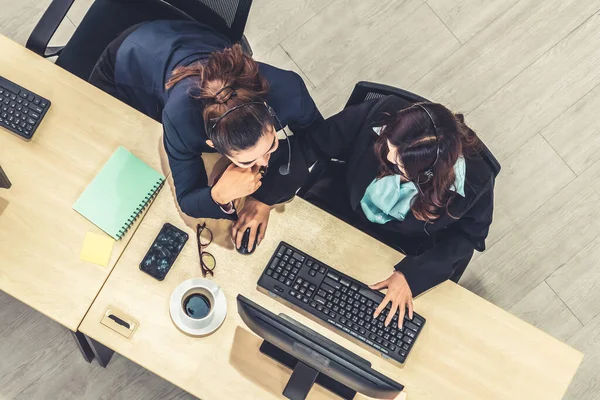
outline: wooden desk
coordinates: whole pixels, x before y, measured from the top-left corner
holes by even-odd
[[[285,212],[273,212],[265,240],[252,256],[241,256],[228,245],[227,222],[208,221],[212,230],[218,231],[217,242],[207,248],[218,259],[215,280],[223,289],[228,301],[228,315],[220,330],[204,338],[190,338],[174,327],[169,315],[169,299],[174,288],[184,280],[201,276],[193,226],[196,221],[186,219],[188,228],[176,211],[170,187],[160,194],[80,326],[80,331],[187,391],[205,400],[236,399],[279,399],[291,372],[258,352],[261,340],[244,325],[237,313],[235,298],[239,292],[275,313],[283,312],[372,362],[374,368],[404,384],[409,399],[512,399],[561,399],[582,358],[580,353],[453,283],[446,282],[416,300],[415,309],[427,318],[428,322],[405,366],[401,368],[384,360],[256,290],[256,281],[280,241],[285,240],[325,262],[367,283],[386,278],[401,255],[298,198],[285,205]],[[165,221],[187,230],[190,240],[163,282],[159,282],[139,271],[137,266]],[[116,307],[141,323],[131,338],[126,339],[100,323],[101,318],[108,307]],[[327,392],[316,385],[309,395],[309,399],[334,398]]]
[[[13,184],[11,190],[0,190],[0,289],[70,329],[75,331],[133,234],[135,227],[121,240],[116,243],[109,267],[104,267],[78,260],[86,232],[101,232],[95,226],[72,209],[72,205],[117,147],[121,144],[159,171],[161,163],[158,150],[162,131],[161,125],[78,78],[0,35],[0,75],[50,100],[52,105],[31,141],[27,142],[6,130],[0,128],[0,162]]]

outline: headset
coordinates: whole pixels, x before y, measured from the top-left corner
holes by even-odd
[[[225,117],[235,111],[242,108],[252,105],[261,105],[265,107],[270,115],[274,120],[281,128],[286,138],[287,143],[288,147],[288,159],[287,166],[285,165],[280,166],[279,171],[280,175],[285,176],[290,173],[291,161],[291,146],[288,133],[285,128],[281,123],[274,110],[268,105],[264,102],[255,101],[251,101],[231,108],[218,117],[209,120],[209,124],[207,124],[207,132],[209,136],[211,136],[217,124]],[[220,90],[217,94],[221,92],[224,88],[225,89],[229,87],[225,87]],[[235,91],[232,92],[235,94]]]
[[[434,174],[433,168],[437,163],[439,159],[440,151],[440,145],[438,133],[436,124],[429,110],[422,104],[414,104],[424,110],[427,114],[434,128],[434,132],[436,140],[436,157],[433,163],[424,171],[422,173],[427,179],[423,182],[414,182],[418,185],[423,184],[429,182],[433,178]]]

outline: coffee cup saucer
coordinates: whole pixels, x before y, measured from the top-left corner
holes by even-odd
[[[210,334],[219,328],[225,319],[227,312],[227,303],[225,295],[222,289],[215,283],[209,280],[202,278],[194,278],[183,282],[176,288],[171,297],[170,302],[170,311],[171,319],[178,329],[187,334],[193,336],[204,336]],[[186,319],[182,317],[180,312],[183,296],[191,289],[197,287],[203,287],[211,291],[215,300],[213,308],[214,308],[213,314],[202,326],[192,327],[187,323]]]

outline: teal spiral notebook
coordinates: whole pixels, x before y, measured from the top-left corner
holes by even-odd
[[[116,240],[121,239],[135,221],[156,195],[162,186],[165,179],[163,175],[156,171],[123,147],[119,147],[113,154],[75,203],[72,208],[93,223]]]

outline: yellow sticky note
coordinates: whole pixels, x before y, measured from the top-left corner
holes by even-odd
[[[115,241],[107,235],[101,234],[97,234],[88,232],[85,238],[80,256],[80,259],[103,266],[108,266]]]

